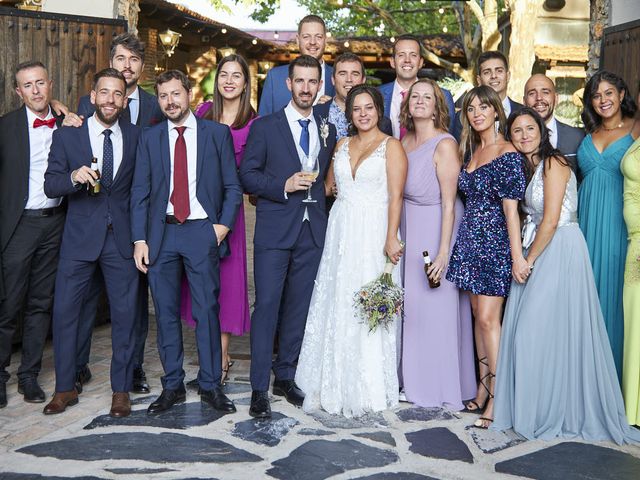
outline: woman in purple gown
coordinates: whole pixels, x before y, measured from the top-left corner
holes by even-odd
[[[409,163],[407,179],[404,190],[404,200],[401,230],[405,243],[404,278],[405,293],[402,356],[402,369],[405,395],[409,401],[423,407],[447,407],[457,411],[464,408],[463,401],[474,397],[476,388],[473,355],[473,339],[469,296],[444,277],[449,260],[449,256],[463,212],[462,202],[457,197],[457,181],[461,166],[455,140],[447,131],[449,116],[444,95],[436,83],[429,79],[420,79],[410,88],[401,108],[401,122],[408,132],[402,141]],[[431,281],[440,281],[439,288],[430,288],[424,270],[423,251],[427,250],[434,262],[428,271]]]
[[[226,378],[232,362],[229,353],[229,343],[231,335],[240,336],[249,331],[250,321],[248,298],[245,224],[244,209],[241,205],[233,228],[227,238],[231,254],[221,260],[220,265],[219,321],[220,319],[223,370],[222,383]],[[248,66],[243,57],[233,54],[221,59],[216,72],[214,99],[200,105],[196,110],[196,116],[225,124],[230,127],[234,145],[236,164],[239,166],[243,156],[250,127],[257,114],[250,104],[251,85]],[[182,288],[181,316],[188,325],[196,325],[191,313],[191,300],[188,285],[185,277]]]

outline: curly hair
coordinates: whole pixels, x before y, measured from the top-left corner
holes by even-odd
[[[624,92],[624,96],[621,102],[620,107],[623,118],[626,117],[630,118],[634,116],[637,110],[637,106],[624,80],[614,73],[604,70],[600,70],[593,75],[586,84],[584,89],[583,104],[584,109],[581,115],[585,128],[588,133],[592,133],[600,127],[602,123],[602,118],[598,115],[593,106],[593,97],[596,94],[601,82],[605,81],[615,87],[618,93]]]

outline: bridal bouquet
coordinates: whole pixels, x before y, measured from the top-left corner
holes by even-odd
[[[369,328],[369,333],[374,332],[378,327],[383,326],[388,329],[398,315],[402,314],[404,292],[403,288],[393,283],[391,274],[393,270],[394,266],[388,256],[383,273],[377,279],[366,284],[358,291],[354,294],[354,308],[358,317],[362,318]]]

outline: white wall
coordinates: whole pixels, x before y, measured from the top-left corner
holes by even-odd
[[[611,4],[610,25],[613,26],[629,22],[640,19],[640,0],[611,0]]]
[[[106,18],[116,18],[116,15],[118,0],[44,0],[43,6],[42,10],[47,12],[87,16]]]

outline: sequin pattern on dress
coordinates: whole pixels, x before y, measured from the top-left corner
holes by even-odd
[[[510,246],[502,200],[507,199],[521,200],[524,196],[526,181],[523,167],[524,159],[518,152],[507,152],[469,173],[464,168],[460,173],[458,181],[458,189],[465,201],[465,211],[452,252],[446,278],[457,285],[460,289],[467,290],[475,294],[507,297],[511,281],[511,257]]]

